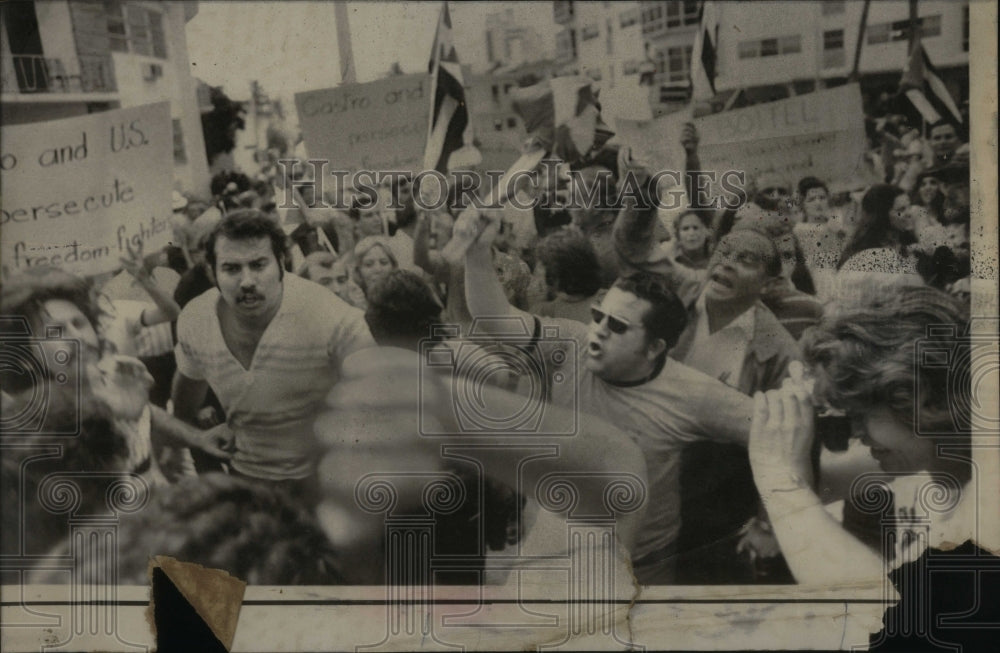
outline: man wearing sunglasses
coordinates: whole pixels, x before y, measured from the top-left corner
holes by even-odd
[[[687,324],[684,307],[662,275],[639,273],[618,278],[599,304],[593,307],[591,324],[533,315],[520,311],[508,302],[490,260],[489,248],[498,231],[499,217],[471,209],[462,213],[454,229],[474,242],[466,257],[466,296],[471,314],[480,320],[498,340],[517,332],[532,334],[530,343],[521,346],[526,355],[536,355],[551,387],[548,399],[555,405],[578,407],[580,411],[606,419],[630,434],[645,456],[649,483],[647,487],[648,507],[632,550],[633,572],[644,585],[673,583],[677,535],[680,529],[678,472],[681,451],[686,444],[710,437],[746,445],[753,401],[749,397],[704,374],[666,356]]]

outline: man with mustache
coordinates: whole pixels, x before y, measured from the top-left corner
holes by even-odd
[[[361,312],[318,284],[284,273],[285,235],[276,223],[260,211],[252,209],[231,212],[214,230],[206,242],[206,260],[216,279],[216,287],[191,301],[178,319],[176,356],[178,368],[172,395],[176,416],[193,423],[209,386],[218,397],[227,416],[228,441],[216,443],[231,452],[230,472],[287,486],[294,492],[309,490],[314,469],[312,421],[330,388],[338,381],[340,364],[350,353],[375,344]]]

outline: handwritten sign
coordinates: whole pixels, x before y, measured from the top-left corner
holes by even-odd
[[[864,155],[866,146],[861,94],[857,83],[704,117],[696,121],[701,137],[699,150],[703,167],[718,171],[731,169],[744,170],[751,175],[774,172],[793,183],[806,176],[814,176],[831,183],[865,176]]]
[[[309,158],[329,161],[326,172],[346,170],[352,175],[359,170],[404,171],[419,173],[422,168],[428,125],[430,77],[424,73],[393,77],[369,83],[344,85],[333,88],[296,94],[295,98],[299,121]]]
[[[728,170],[741,170],[752,176],[768,173],[777,173],[793,184],[803,177],[812,175],[831,183],[868,178],[864,157],[866,145],[861,97],[858,85],[852,84],[777,101],[719,113],[694,120],[700,136],[699,152],[702,168],[720,174]],[[684,164],[684,154],[680,144],[681,129],[689,117],[685,110],[650,121],[617,120],[618,136],[622,142],[633,146],[640,155],[659,169],[676,170]]]
[[[120,257],[127,255],[127,244],[141,245],[147,254],[168,245],[171,237],[172,135],[169,102],[156,104],[105,112],[70,119],[2,128],[0,143],[2,166],[2,206],[0,210],[3,266],[9,273],[40,265],[53,265],[81,274],[97,274],[120,268]]]

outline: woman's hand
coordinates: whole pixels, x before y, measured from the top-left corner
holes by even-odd
[[[800,384],[787,382],[781,389],[756,394],[748,451],[756,483],[762,495],[768,492],[812,487],[812,468],[810,458],[814,436],[814,418],[810,394]]]

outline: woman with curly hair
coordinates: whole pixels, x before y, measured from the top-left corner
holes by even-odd
[[[875,300],[839,309],[803,337],[804,360],[815,378],[813,388],[799,369],[784,388],[757,395],[749,449],[754,476],[785,557],[798,582],[838,582],[881,579],[885,573],[884,559],[899,563],[917,558],[924,548],[945,541],[961,543],[969,536],[966,509],[974,504],[970,439],[971,408],[967,392],[954,385],[954,381],[969,383],[954,367],[969,361],[968,308],[947,294],[931,288],[904,288]],[[861,495],[892,497],[877,509],[894,511],[896,517],[881,527],[897,531],[893,539],[878,538],[878,545],[895,544],[893,550],[872,550],[842,527],[824,508],[810,483],[812,472],[810,458],[814,437],[813,402],[841,410],[851,419],[853,433],[867,446],[883,471],[877,487],[860,488]],[[915,536],[927,507],[918,505],[927,489],[936,493],[939,511],[930,513],[930,539]]]

